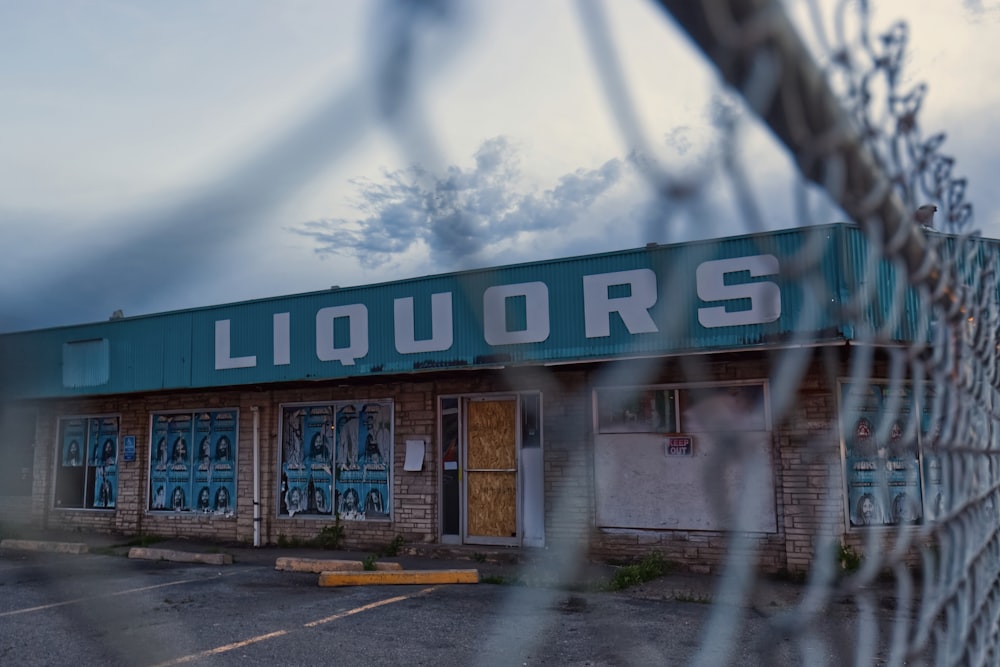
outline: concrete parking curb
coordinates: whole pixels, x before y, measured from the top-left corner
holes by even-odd
[[[68,542],[60,542],[33,540],[9,539],[5,539],[0,542],[0,548],[7,549],[34,551],[40,551],[73,554],[83,554],[88,553],[89,549],[88,545],[84,543]]]
[[[281,557],[276,560],[275,569],[281,571],[313,573],[317,574],[329,571],[365,571],[364,564],[361,560],[327,559],[319,559],[288,557]],[[396,562],[375,562],[375,571],[395,571],[402,570],[402,565]]]
[[[174,562],[196,563],[216,565],[228,565],[233,563],[232,555],[221,553],[201,553],[164,549],[159,549],[139,547],[132,547],[128,553],[128,558],[133,559],[164,560]]]
[[[418,585],[439,584],[472,584],[479,583],[479,575],[477,570],[405,570],[383,571],[339,572],[322,572],[319,577],[319,586],[324,587],[370,585],[399,585],[414,584]]]

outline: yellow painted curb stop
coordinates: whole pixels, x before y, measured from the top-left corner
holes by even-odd
[[[473,568],[463,570],[417,570],[330,572],[321,572],[319,578],[319,586],[324,587],[371,585],[400,585],[413,584],[417,585],[440,584],[474,584],[479,582],[479,572]]]

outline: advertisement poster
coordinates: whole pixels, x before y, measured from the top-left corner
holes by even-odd
[[[118,438],[118,418],[96,418],[89,420],[93,455],[92,462],[93,475],[92,508],[111,509],[115,507],[117,492],[117,460]]]
[[[926,410],[917,411],[912,386],[904,385],[892,389],[888,383],[850,383],[841,385],[842,427],[845,449],[845,458],[850,524],[854,526],[886,526],[918,523],[922,521],[924,504],[920,476],[918,434],[925,429]]]
[[[343,520],[388,519],[389,465],[392,454],[392,402],[376,402],[358,403],[338,402],[303,406],[287,406],[282,409],[281,516],[311,515],[318,516],[339,514]]]
[[[238,414],[236,410],[221,410],[174,414],[156,414],[153,420],[150,472],[150,509],[164,511],[191,511],[220,514],[231,514],[235,509],[236,485],[235,470]]]
[[[82,419],[72,419],[62,422],[62,467],[79,467],[84,465],[84,452],[87,443],[86,420]]]

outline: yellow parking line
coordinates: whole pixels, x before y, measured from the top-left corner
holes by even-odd
[[[114,597],[188,583],[190,583],[207,580],[203,577],[181,580],[109,593],[74,599],[27,608],[12,610],[4,612],[0,612],[0,618],[39,611],[71,605],[92,600]],[[227,574],[220,574],[217,576],[227,576]]]
[[[166,667],[181,664],[216,655],[256,643],[290,634],[291,630],[279,630],[222,646],[179,657],[175,659],[155,665],[155,667]],[[311,628],[379,607],[399,602],[432,592],[439,587],[429,587],[413,594],[393,597],[366,604],[334,615],[303,624],[302,628]]]
[[[160,664],[155,667],[165,667],[169,665],[176,665],[219,654],[259,642],[289,634],[289,630],[279,630],[222,646],[181,657]]]

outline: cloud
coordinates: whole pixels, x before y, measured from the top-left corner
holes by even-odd
[[[555,186],[549,189],[524,189],[516,148],[504,137],[495,137],[482,143],[476,152],[471,168],[451,164],[439,177],[418,166],[394,171],[384,171],[380,182],[360,178],[351,182],[357,189],[356,207],[364,216],[355,219],[327,218],[309,221],[294,228],[295,232],[315,239],[318,253],[356,256],[366,268],[376,268],[417,247],[429,248],[432,261],[450,266],[467,266],[483,257],[493,247],[515,239],[524,240],[543,232],[572,227],[623,179],[626,165],[620,159],[611,159],[594,169],[579,169],[558,178]]]

